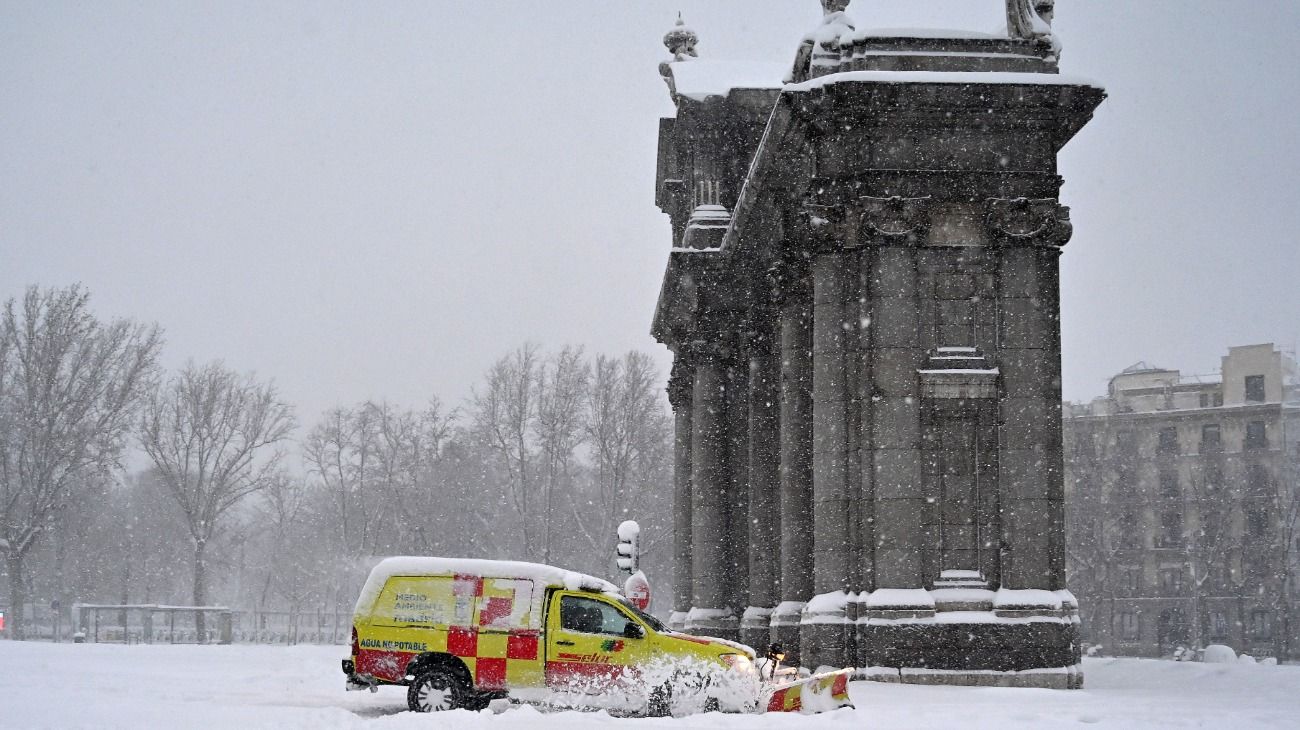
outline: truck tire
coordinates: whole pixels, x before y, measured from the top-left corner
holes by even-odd
[[[409,710],[416,712],[434,712],[467,707],[471,703],[470,690],[451,669],[443,666],[433,666],[421,670],[408,687],[407,699]]]

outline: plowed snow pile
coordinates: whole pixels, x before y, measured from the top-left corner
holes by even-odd
[[[699,715],[676,719],[613,719],[603,714],[569,712],[541,713],[529,707],[511,709],[499,715],[458,712],[435,716],[407,713],[402,688],[383,688],[376,694],[343,691],[339,661],[347,650],[341,647],[74,645],[0,641],[0,727],[11,728],[419,728],[565,730],[623,725],[633,728],[818,728],[1077,728],[1081,724],[1118,728],[1175,727],[1291,728],[1300,726],[1300,667],[1250,664],[1192,664],[1129,659],[1089,659],[1085,664],[1087,689],[1080,691],[908,686],[855,682],[850,691],[857,709],[812,716],[773,714],[758,716]]]

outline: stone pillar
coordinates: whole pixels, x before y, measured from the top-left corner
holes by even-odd
[[[729,477],[727,469],[727,435],[725,366],[718,352],[703,348],[695,357],[694,389],[692,394],[691,493],[692,607],[686,621],[686,630],[730,638],[738,638],[738,620],[730,608],[723,574],[727,564],[727,496]]]
[[[779,587],[781,524],[780,501],[780,435],[779,424],[780,390],[780,363],[773,336],[775,316],[768,311],[757,314],[749,342],[749,406],[748,410],[749,446],[749,597],[741,628],[741,641],[761,652],[770,640],[770,616],[779,599]]]
[[[867,407],[872,436],[872,464],[874,480],[875,586],[879,588],[923,588],[925,580],[922,571],[924,497],[917,488],[921,481],[921,442],[918,369],[925,355],[920,339],[916,250],[908,245],[879,246],[871,266],[870,287],[872,343],[871,397]]]
[[[772,639],[784,646],[789,664],[800,664],[799,639],[799,624],[802,608],[814,593],[812,565],[813,531],[812,508],[812,331],[811,295],[806,277],[800,276],[789,282],[780,314],[781,392],[780,409],[781,435],[780,442],[781,574],[781,601],[772,617]]]
[[[848,283],[854,280],[849,257],[838,252],[819,255],[812,264],[813,294],[812,363],[813,378],[813,549],[815,602],[805,609],[801,631],[801,647],[805,666],[845,666],[852,662],[848,654],[847,595],[852,535],[850,529],[852,508],[848,482],[848,451],[849,395],[846,385],[848,339],[857,322],[847,309]]]
[[[999,269],[1000,300],[999,355],[1003,386],[999,406],[1002,431],[999,455],[1003,540],[1001,567],[1002,587],[1015,589],[1036,588],[1056,590],[1064,587],[1062,424],[1060,408],[1059,289],[1058,250],[1048,246],[1012,245],[1002,248]]]
[[[714,572],[726,585],[727,605],[739,618],[748,604],[750,531],[749,516],[749,397],[748,392],[749,370],[746,358],[731,352],[726,364],[726,383],[725,388],[727,440],[727,478],[725,495],[726,519],[725,547],[727,563]]]
[[[692,604],[691,489],[692,396],[695,376],[685,361],[678,359],[674,364],[668,387],[669,400],[674,412],[674,501],[673,508],[674,530],[674,600],[669,623],[670,627],[679,630],[684,628],[686,616]]]

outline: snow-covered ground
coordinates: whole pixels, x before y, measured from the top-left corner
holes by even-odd
[[[383,688],[377,694],[343,691],[339,660],[347,650],[341,647],[75,645],[0,641],[0,726],[7,728],[398,728],[577,729],[621,724],[639,728],[963,728],[1055,728],[1090,724],[1112,728],[1181,727],[1300,727],[1300,667],[1287,666],[1192,664],[1129,659],[1086,659],[1086,689],[1079,691],[991,688],[906,686],[856,682],[850,689],[856,709],[815,716],[772,714],[761,716],[698,715],[679,719],[613,719],[603,714],[567,712],[544,714],[525,706],[496,715],[459,712],[431,716],[406,713],[403,689]]]

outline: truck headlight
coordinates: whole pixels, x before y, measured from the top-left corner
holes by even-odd
[[[753,663],[747,655],[743,654],[722,654],[719,658],[730,670],[746,673],[752,673],[754,670]]]

